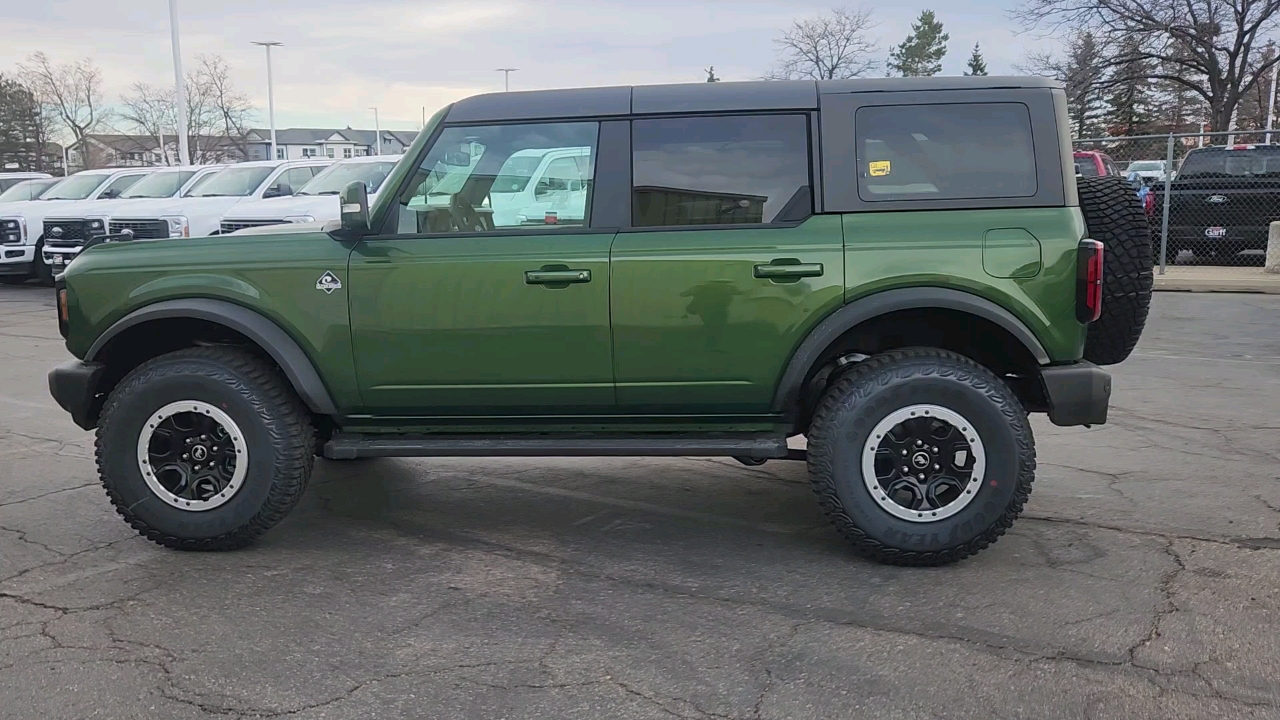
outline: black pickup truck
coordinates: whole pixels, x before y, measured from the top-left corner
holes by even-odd
[[[1168,257],[1171,262],[1182,250],[1189,250],[1199,258],[1213,257],[1228,260],[1246,250],[1266,250],[1269,223],[1280,219],[1280,145],[1233,145],[1199,148],[1188,152],[1170,185]],[[1157,259],[1159,255],[1159,226],[1163,211],[1163,184],[1155,184],[1155,204],[1150,208]]]

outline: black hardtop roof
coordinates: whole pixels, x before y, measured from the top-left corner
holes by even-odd
[[[818,108],[819,95],[878,92],[940,92],[964,90],[1023,89],[1058,89],[1062,85],[1048,77],[981,77],[872,78],[868,79],[732,82],[629,86],[508,92],[479,95],[460,100],[451,106],[445,121],[456,123],[534,119],[619,116],[697,112],[718,112],[748,110],[810,110]]]

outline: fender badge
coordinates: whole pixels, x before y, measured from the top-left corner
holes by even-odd
[[[338,278],[330,271],[326,271],[316,282],[316,289],[324,291],[327,294],[332,294],[334,291],[342,288],[342,284]]]

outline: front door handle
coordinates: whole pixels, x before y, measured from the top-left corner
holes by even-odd
[[[824,273],[824,266],[820,263],[803,263],[793,259],[775,260],[768,264],[755,265],[753,271],[754,278],[768,279],[778,282],[793,282],[805,277],[821,277]]]
[[[564,287],[570,284],[591,282],[592,276],[590,269],[563,269],[545,270],[527,271],[524,274],[526,284]]]

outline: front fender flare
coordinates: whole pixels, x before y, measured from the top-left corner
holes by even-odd
[[[897,311],[928,308],[951,309],[971,314],[992,322],[1006,330],[1023,344],[1040,365],[1050,364],[1049,355],[1031,330],[1010,312],[991,301],[970,293],[946,288],[926,287],[888,290],[865,297],[845,305],[822,321],[808,335],[793,355],[776,390],[772,412],[784,413],[795,407],[809,372],[826,348],[848,330],[868,320]]]
[[[109,342],[125,330],[152,320],[175,318],[192,318],[217,323],[242,334],[264,349],[281,368],[300,397],[313,412],[324,415],[336,416],[338,412],[330,394],[311,360],[294,339],[273,321],[253,310],[230,302],[205,298],[186,298],[156,302],[134,311],[112,325],[94,341],[83,359],[91,363]]]

